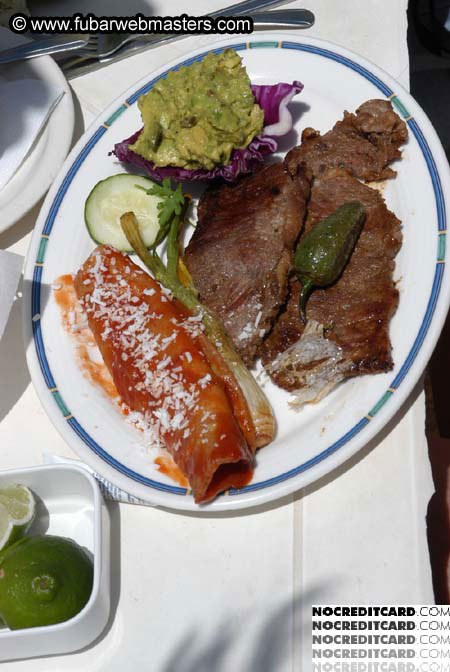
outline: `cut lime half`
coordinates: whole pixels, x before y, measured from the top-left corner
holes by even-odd
[[[30,527],[34,519],[36,509],[34,496],[29,488],[20,484],[13,484],[0,489],[0,551],[13,543],[24,535]]]

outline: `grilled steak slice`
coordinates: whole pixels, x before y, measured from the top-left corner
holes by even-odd
[[[339,379],[370,373],[384,372],[392,369],[391,347],[388,328],[390,319],[397,307],[398,292],[392,279],[395,264],[394,259],[401,245],[400,221],[387,208],[379,192],[363,184],[343,171],[332,170],[315,180],[311,193],[305,232],[344,203],[351,200],[360,200],[366,208],[367,218],[356,247],[340,279],[328,288],[315,290],[310,297],[306,309],[308,320],[313,326],[304,339],[299,341],[304,333],[304,326],[299,317],[299,298],[301,283],[297,278],[290,281],[290,296],[285,310],[280,316],[273,330],[262,346],[262,360],[275,383],[289,390],[296,390],[309,386],[321,388],[314,391],[313,400],[320,399]],[[330,341],[339,347],[331,347]]]
[[[310,181],[303,171],[295,166],[291,175],[282,162],[265,167],[255,174],[244,178],[235,185],[208,189],[200,200],[197,226],[185,253],[185,262],[203,302],[218,314],[246,364],[251,365],[264,335],[271,327],[277,313],[286,298],[287,278],[292,260],[292,251],[303,224],[310,187]]]
[[[345,111],[343,120],[336,123],[333,129],[322,136],[319,132],[311,128],[304,129],[302,136],[302,144],[289,152],[286,158],[287,165],[292,170],[303,161],[312,171],[314,175],[319,177],[330,168],[341,168],[358,178],[368,181],[395,177],[396,172],[387,166],[394,160],[400,158],[399,148],[407,139],[407,126],[394,111],[389,101],[376,99],[365,102],[356,111],[356,115]]]

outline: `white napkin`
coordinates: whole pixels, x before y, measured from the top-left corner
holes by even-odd
[[[9,81],[0,76],[0,190],[6,185],[18,169],[43,129],[51,113],[63,95],[64,91],[48,83],[32,79],[25,79]]]
[[[135,504],[153,507],[155,505],[148,501],[143,500],[132,495],[124,491],[107,480],[102,476],[96,472],[89,466],[82,462],[72,459],[43,452],[43,460],[44,464],[77,464],[85,468],[97,481],[101,492],[105,500],[115,501],[124,503]]]
[[[0,338],[2,337],[8,318],[14,299],[15,294],[21,273],[23,264],[23,257],[16,254],[0,250]]]

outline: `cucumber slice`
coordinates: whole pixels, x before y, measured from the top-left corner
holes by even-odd
[[[147,195],[143,190],[136,187],[136,184],[149,190],[155,183],[151,180],[141,176],[126,174],[118,174],[105,179],[97,183],[88,196],[85,206],[85,222],[90,235],[96,243],[110,245],[123,252],[129,252],[133,251],[121,228],[120,221],[121,215],[133,210],[138,222],[141,235],[146,246],[150,247],[154,241],[159,230],[158,211],[157,205],[163,199],[154,195]]]

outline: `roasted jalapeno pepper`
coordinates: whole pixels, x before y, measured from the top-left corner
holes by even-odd
[[[300,313],[302,320],[306,323],[305,308],[308,297],[314,287],[325,287],[335,282],[341,274],[353,250],[365,220],[366,212],[363,205],[358,201],[352,201],[344,204],[312,228],[300,241],[295,252],[293,266],[301,281],[302,287],[300,298]]]

